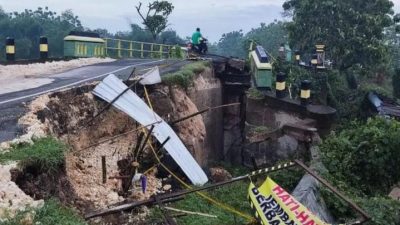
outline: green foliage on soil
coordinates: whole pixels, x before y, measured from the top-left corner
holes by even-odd
[[[171,56],[172,58],[176,58],[180,59],[183,58],[183,54],[182,49],[179,45],[175,45],[173,49],[171,49]]]
[[[393,120],[378,117],[368,119],[367,122],[354,121],[339,133],[330,135],[320,147],[324,164],[330,172],[327,174],[323,174],[333,185],[350,197],[372,217],[372,221],[367,224],[373,225],[396,224],[400,224],[400,203],[388,198],[387,196],[392,187],[400,181],[400,151],[398,147],[400,143],[400,122]],[[327,190],[323,190],[322,195],[329,208],[335,217],[342,220],[338,222],[345,222],[354,217],[354,212],[348,206]]]
[[[248,96],[249,98],[258,99],[262,99],[264,98],[264,94],[256,88],[252,87],[248,89]]]
[[[162,77],[162,81],[167,84],[170,85],[176,85],[181,87],[185,89],[193,85],[193,80],[195,75],[200,73],[204,71],[209,65],[209,62],[205,61],[201,61],[203,62],[197,62],[185,65],[179,71],[172,73],[166,74],[166,75]]]
[[[400,149],[397,147],[400,146],[400,123],[395,120],[391,120],[378,117],[369,119],[366,123],[354,122],[349,126],[353,128],[344,130],[338,134],[334,134],[327,138],[321,147],[325,165],[335,178],[356,186],[366,194],[377,193],[387,194],[389,189],[400,180]]]
[[[72,210],[63,206],[60,202],[54,199],[49,199],[51,200],[46,201],[43,207],[38,209],[33,210],[33,214],[34,216],[32,224],[49,225],[87,225],[87,223],[76,213]],[[5,225],[13,225],[30,224],[22,222],[27,215],[28,211],[22,212],[12,219],[5,221],[0,224]]]
[[[248,221],[236,215],[226,211],[212,204],[197,194],[194,193],[186,196],[183,200],[173,203],[170,206],[175,208],[189,211],[205,213],[218,216],[216,218],[212,218],[193,215],[189,215],[178,218],[178,223],[184,225],[212,225],[219,224],[223,225],[240,224],[248,224]],[[248,188],[251,180],[244,180],[206,191],[205,193],[211,197],[239,211],[249,215],[253,215],[250,205],[247,199]],[[298,170],[292,169],[275,172],[268,175],[288,191],[292,191],[297,183],[301,178],[304,173]],[[246,174],[252,170],[241,166],[235,166],[223,163],[218,165],[221,166],[231,173],[234,177]],[[157,224],[161,224],[162,215],[159,209],[156,208],[152,208],[150,217],[147,223]],[[260,185],[265,179],[267,175],[252,178],[252,180],[256,185]]]
[[[32,145],[28,144],[22,144],[13,146],[9,151],[2,154],[0,154],[0,164],[9,161],[17,161],[21,167],[28,167],[32,166],[39,169],[44,172],[52,172],[58,170],[60,166],[64,163],[64,153],[67,149],[67,146],[63,143],[51,137],[36,139]]]
[[[250,133],[264,133],[270,131],[270,128],[265,126],[259,126],[252,128],[250,131]]]
[[[396,98],[400,98],[400,68],[397,68],[393,76],[392,81],[393,90],[393,94]]]

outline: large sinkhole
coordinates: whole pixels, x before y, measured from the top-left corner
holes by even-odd
[[[181,188],[162,167],[157,167],[158,163],[150,149],[143,143],[147,135],[140,129],[141,125],[122,112],[111,107],[94,119],[93,118],[108,104],[91,94],[95,85],[87,85],[42,96],[33,101],[29,106],[30,112],[20,120],[28,127],[28,131],[36,132],[40,131],[61,140],[69,146],[63,167],[56,173],[50,174],[42,173],[36,168],[27,167],[23,171],[15,172],[13,180],[28,194],[37,199],[55,196],[65,203],[75,206],[82,214],[98,209],[102,209],[120,202],[146,199],[155,194],[168,192]],[[217,106],[222,104],[222,89],[219,80],[213,76],[211,69],[207,68],[197,79],[192,90],[185,90],[181,88],[162,85],[158,85],[149,87],[150,98],[153,103],[154,111],[166,121],[173,121],[209,107]],[[220,156],[223,148],[223,114],[221,110],[215,110],[177,123],[173,127],[190,152],[201,166],[206,169],[210,161]],[[178,166],[166,152],[158,148],[159,144],[155,139],[149,138],[162,161],[166,165],[180,177],[190,183]],[[139,187],[132,187],[130,180],[132,173],[136,168],[139,173],[145,173],[147,178],[147,189],[144,194]],[[143,98],[143,87],[138,86],[133,89],[139,96]],[[106,177],[103,176],[103,158],[105,159]],[[111,217],[105,220],[113,224],[115,218]],[[121,222],[120,218],[116,220]]]

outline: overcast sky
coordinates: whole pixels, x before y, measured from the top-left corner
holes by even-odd
[[[204,36],[208,37],[212,41],[218,41],[222,34],[235,30],[242,29],[245,33],[252,28],[257,26],[262,22],[269,23],[275,19],[282,20],[281,13],[283,0],[201,0],[197,1],[189,0],[169,0],[175,7],[175,8],[169,19],[170,27],[178,32],[181,37],[190,36],[196,27],[200,27]],[[112,32],[128,30],[131,22],[140,24],[140,19],[137,14],[134,6],[138,4],[139,0],[0,0],[0,5],[6,12],[15,11],[20,11],[26,8],[35,9],[40,6],[42,7],[47,6],[53,11],[60,12],[70,8],[81,19],[83,26],[91,28],[105,28]],[[395,11],[400,13],[400,0],[394,0],[395,6]],[[142,0],[143,4],[147,5],[148,0]]]

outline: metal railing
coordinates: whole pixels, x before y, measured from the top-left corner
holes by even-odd
[[[143,42],[127,40],[117,39],[105,38],[105,55],[109,57],[116,58],[175,58],[176,56],[175,46],[171,45],[159,44],[155,43]]]

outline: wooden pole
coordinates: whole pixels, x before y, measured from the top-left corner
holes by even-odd
[[[105,156],[101,156],[102,166],[102,175],[103,183],[104,185],[107,181],[107,173],[106,162],[106,158]]]

